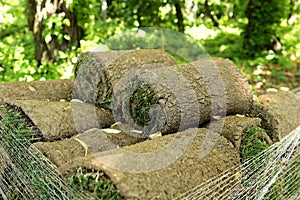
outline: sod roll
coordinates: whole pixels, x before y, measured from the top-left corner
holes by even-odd
[[[24,116],[25,117],[30,119],[42,135],[43,140],[48,141],[59,140],[64,138],[68,138],[78,133],[80,133],[92,128],[96,128],[109,127],[113,122],[113,118],[111,112],[102,108],[95,107],[94,105],[82,103],[53,101],[33,100],[17,100],[9,103],[12,108],[15,109],[21,110]],[[90,112],[95,112],[95,118],[91,119],[86,119]],[[75,113],[72,111],[76,108],[77,112]]]
[[[171,56],[162,50],[143,49],[141,50],[127,50],[119,51],[97,52],[89,52],[81,54],[75,67],[75,85],[73,93],[73,99],[79,99],[85,102],[94,103],[98,105],[109,107],[112,99],[113,88],[120,79],[130,70],[141,67],[146,64],[157,63],[161,63],[165,65],[175,65],[175,60]]]
[[[239,154],[229,142],[223,137],[207,129],[197,129],[196,128],[186,130],[182,132],[160,137],[133,145],[102,152],[89,154],[83,159],[72,160],[58,168],[64,176],[71,176],[79,168],[91,169],[101,172],[110,179],[112,184],[116,187],[120,195],[126,199],[171,199],[176,197],[192,188],[230,168],[239,165]],[[177,145],[168,146],[174,141],[178,142]],[[175,160],[168,160],[173,157]],[[191,139],[193,141],[187,143]],[[186,146],[179,146],[184,145],[189,144]]]
[[[73,88],[73,80],[50,80],[48,81],[43,81],[21,82],[14,82],[0,83],[0,98],[6,102],[12,100],[30,99],[43,100],[58,101],[63,99],[67,101],[71,99],[71,96]]]
[[[238,68],[231,62],[225,59],[215,58],[210,59],[206,58],[196,62],[182,65],[167,66],[160,64],[151,64],[142,69],[138,69],[132,74],[122,79],[115,88],[114,94],[113,111],[116,120],[129,123],[134,129],[141,130],[146,136],[154,133],[160,131],[164,134],[173,133],[184,130],[188,128],[197,127],[205,122],[220,118],[230,114],[246,114],[251,108],[253,101],[252,93],[249,85]]]
[[[103,107],[107,107],[112,110],[115,120],[122,122],[124,131],[131,134],[132,130],[137,130],[139,133],[138,137],[148,137],[152,134],[159,132],[166,134],[184,130],[188,128],[195,127],[216,117],[218,118],[230,114],[244,114],[248,112],[252,105],[252,93],[249,85],[240,71],[233,63],[227,60],[215,58],[212,59],[206,58],[193,63],[181,65],[174,65],[174,61],[168,54],[161,50],[139,50],[137,51],[115,51],[100,53],[87,53],[82,55],[77,65],[76,76],[73,98],[76,98],[86,102],[91,102]]]
[[[27,116],[25,116],[21,109],[5,105],[0,105],[0,176],[0,199],[6,200],[7,199],[80,199],[81,193],[78,195],[74,195],[72,188],[68,186],[62,178],[56,167],[33,146],[32,143],[41,139],[37,136],[39,132]]]
[[[258,96],[259,103],[255,103],[251,112],[251,116],[256,116],[262,118],[262,125],[265,129],[269,130],[269,135],[273,142],[276,142],[280,140],[289,133],[300,125],[300,120],[299,116],[300,110],[300,102],[298,97],[294,94],[290,92],[284,92],[283,91],[276,93],[271,93]]]

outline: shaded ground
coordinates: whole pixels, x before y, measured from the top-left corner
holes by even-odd
[[[290,90],[290,91],[296,88],[300,87],[300,63],[292,63],[292,66],[290,67],[275,65],[268,65],[261,68],[259,67],[252,73],[246,73],[245,75],[249,82],[253,87],[254,88],[257,95],[263,94],[266,93],[269,88],[274,88],[278,89],[285,90],[285,91]]]

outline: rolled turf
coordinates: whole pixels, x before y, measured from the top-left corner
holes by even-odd
[[[173,133],[193,127],[197,127],[205,122],[215,120],[230,114],[244,114],[250,111],[253,101],[253,96],[249,85],[238,68],[231,62],[227,60],[219,58],[206,58],[193,63],[173,66],[151,65],[146,69],[136,70],[135,74],[140,78],[137,82],[135,78],[124,79],[114,93],[115,100],[113,105],[116,117],[129,123],[136,129],[141,130],[147,135],[160,131],[164,134]],[[127,88],[132,88],[137,90],[127,92]]]
[[[280,140],[288,134],[299,126],[300,122],[299,114],[300,112],[300,100],[296,95],[291,92],[284,92],[282,91],[277,93],[270,93],[258,96],[258,103],[256,102],[253,107],[250,114],[254,117],[260,117],[262,120],[262,127],[269,131],[268,132],[269,137],[271,138],[274,143]]]
[[[122,77],[129,71],[133,69],[139,68],[146,64],[159,63],[166,65],[175,65],[175,60],[171,56],[162,50],[143,49],[141,50],[127,50],[119,51],[97,52],[88,52],[81,54],[75,67],[75,85],[73,93],[73,98],[82,100],[85,102],[94,103],[103,106],[109,106],[112,99],[113,88]]]
[[[34,143],[35,148],[36,147],[45,155],[50,159],[52,163],[59,167],[65,164],[74,159],[84,158],[88,154],[105,151],[138,143],[144,141],[139,138],[133,137],[121,132],[117,134],[110,134],[104,131],[109,129],[100,129],[94,128],[84,132],[73,137],[57,141],[47,142],[38,142]]]
[[[59,166],[60,172],[65,176],[72,176],[76,172],[78,168],[92,169],[100,172],[110,180],[111,184],[115,186],[120,196],[129,199],[172,199],[189,190],[232,167],[239,165],[239,154],[229,142],[223,137],[213,132],[206,129],[195,129],[190,129],[174,134],[156,138],[140,143],[122,148],[113,149],[108,151],[92,153],[78,159],[74,159],[63,165]],[[187,146],[186,142],[192,138],[192,140]],[[178,145],[173,145],[169,146],[173,141]],[[173,156],[174,160],[170,160]]]
[[[98,128],[109,127],[114,121],[111,112],[102,108],[95,107],[94,105],[83,103],[53,101],[33,100],[15,100],[17,101],[12,101],[7,105],[13,109],[21,110],[24,118],[28,118],[32,121],[34,125],[39,131],[41,135],[43,141],[50,141],[59,140],[73,136],[76,134],[81,133],[89,129],[94,128]],[[90,112],[94,112],[95,118],[91,119],[85,117],[90,116]],[[77,112],[73,112],[75,108]]]
[[[70,187],[66,184],[58,172],[56,167],[35,148],[31,144],[36,141],[41,140],[39,132],[28,117],[24,117],[24,113],[19,109],[4,105],[0,105],[0,151],[1,149],[0,158],[0,199],[62,199],[72,198],[74,197]]]
[[[82,55],[76,67],[76,77],[73,97],[83,101],[95,103],[96,105],[108,108],[112,110],[115,120],[120,121],[127,126],[121,127],[128,133],[140,137],[146,137],[157,132],[161,132],[164,134],[173,133],[193,127],[197,127],[201,124],[215,118],[219,118],[229,114],[244,114],[249,111],[253,103],[251,90],[249,85],[238,68],[231,62],[225,59],[213,58],[206,58],[193,63],[178,65],[174,65],[174,61],[168,54],[161,50],[140,50],[136,51],[114,51],[98,53],[87,53]],[[131,130],[137,130],[140,134],[134,134]]]
[[[260,127],[261,125],[261,121],[263,121],[259,118],[253,118],[242,116],[227,116],[218,121],[214,122],[216,124],[213,126],[211,126],[213,131],[215,131],[226,138],[227,140],[231,142],[238,152],[240,152],[241,143],[243,138],[247,135],[247,131],[252,127]],[[270,145],[272,142],[270,138],[265,134],[265,138]]]

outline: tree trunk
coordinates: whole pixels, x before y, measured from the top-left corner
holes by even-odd
[[[249,58],[254,58],[258,56],[265,56],[268,50],[281,51],[281,44],[276,33],[277,31],[277,27],[280,26],[281,20],[286,17],[285,9],[287,4],[287,1],[275,0],[262,1],[258,0],[249,0],[246,12],[246,16],[248,20],[248,24],[244,27],[243,38],[244,39],[243,46],[243,56]]]
[[[252,4],[252,0],[250,0],[247,7],[246,15],[248,19],[248,23],[246,29],[245,37],[246,41],[249,41],[250,37],[251,38],[253,30],[253,24],[252,26],[253,21],[253,17],[252,15],[253,11],[253,7],[251,6]]]
[[[184,32],[184,26],[183,19],[183,15],[180,3],[179,1],[175,1],[174,4],[176,11],[176,17],[178,21],[177,24],[178,29],[180,32]]]
[[[289,9],[288,13],[287,20],[288,25],[292,26],[296,23],[297,19],[297,11],[294,10],[294,6],[296,2],[292,0],[289,2]]]
[[[102,4],[101,9],[101,13],[103,22],[106,22],[107,14],[107,5],[108,5],[106,0],[101,0],[101,6]]]
[[[219,26],[219,24],[216,20],[212,14],[211,16],[211,12],[210,7],[208,4],[208,0],[205,0],[204,7],[205,13],[205,17],[210,18],[212,21],[214,26],[217,27]]]
[[[35,46],[35,59],[38,61],[39,65],[47,61],[51,63],[58,60],[57,55],[58,51],[65,51],[70,48],[71,44],[75,44],[79,45],[79,40],[81,39],[83,32],[82,28],[77,25],[76,15],[69,10],[66,5],[65,1],[61,0],[28,0],[28,22],[29,28],[33,33],[34,40]],[[70,24],[57,24],[62,21],[57,21],[53,20],[52,27],[47,24],[47,27],[46,26],[45,22],[52,17],[56,17],[57,16],[63,16],[62,20],[69,20]],[[50,28],[47,34],[49,39],[45,42],[45,34],[42,32],[45,32],[46,28]],[[59,29],[59,33],[54,34],[54,29]]]

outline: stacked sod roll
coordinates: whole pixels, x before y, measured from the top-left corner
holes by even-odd
[[[252,93],[249,85],[241,73],[232,62],[224,59],[216,58],[205,58],[192,63],[180,65],[175,65],[174,60],[165,52],[161,50],[147,50],[128,51],[92,52],[86,53],[81,56],[77,65],[75,73],[76,77],[73,98],[77,98],[85,102],[91,102],[101,107],[108,108],[112,111],[115,120],[122,122],[124,130],[140,137],[147,137],[157,132],[164,134],[174,133],[188,128],[197,127],[202,124],[211,120],[222,117],[229,114],[246,114],[250,109],[253,102]],[[135,130],[134,134],[131,130]]]
[[[116,188],[117,196],[121,196],[127,199],[151,199],[155,198],[168,199],[173,198],[228,169],[240,165],[240,157],[241,141],[248,128],[252,126],[260,126],[261,119],[243,117],[252,107],[252,94],[249,86],[242,74],[230,61],[218,58],[206,58],[187,64],[177,65],[172,57],[162,50],[144,49],[132,51],[87,52],[81,55],[76,66],[75,72],[74,89],[72,80],[65,89],[64,84],[46,92],[38,92],[40,88],[32,83],[25,84],[26,96],[19,96],[16,92],[13,96],[3,89],[5,108],[20,113],[20,117],[29,120],[39,140],[30,146],[38,149],[57,166],[60,173],[78,183],[81,175],[83,180],[88,176],[92,178],[90,185],[105,181],[104,187]],[[4,163],[8,153],[3,152],[0,156],[0,163]],[[62,96],[54,95],[63,88]],[[225,115],[236,115],[240,116],[225,117]],[[98,188],[98,185],[93,185],[92,189]],[[70,90],[74,91],[70,99]]]
[[[126,199],[173,199],[188,190],[228,169],[238,166],[240,163],[239,154],[227,140],[222,136],[207,129],[192,128],[184,131],[156,138],[140,143],[121,148],[113,149],[106,151],[90,153],[86,157],[75,159],[64,164],[58,166],[60,172],[65,176],[72,176],[79,168],[86,169],[102,172],[102,177],[108,177],[111,182],[117,189],[120,196]],[[182,153],[183,148],[182,144],[192,136],[193,140],[187,147]],[[210,152],[205,152],[205,148],[210,148],[211,144],[214,144]],[[167,145],[175,141],[178,146],[174,145],[170,147]]]

